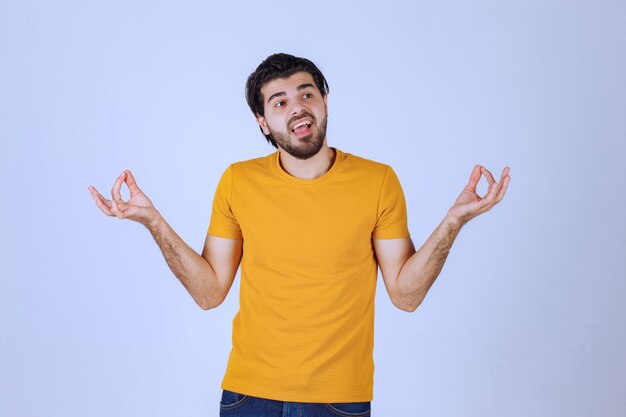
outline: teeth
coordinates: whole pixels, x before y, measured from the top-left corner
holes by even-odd
[[[304,121],[302,122],[301,122],[295,125],[292,129],[293,130],[294,130],[299,127],[306,124],[308,126],[312,125],[310,124],[312,123],[308,121]]]

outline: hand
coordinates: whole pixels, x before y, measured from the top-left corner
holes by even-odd
[[[471,173],[469,181],[467,185],[448,212],[447,217],[460,224],[461,226],[473,218],[488,211],[494,206],[502,200],[507,189],[510,179],[509,173],[510,171],[509,167],[505,167],[499,182],[496,182],[491,173],[485,168],[477,164]],[[489,184],[488,190],[484,197],[480,197],[476,192],[476,187],[482,175],[484,175]]]
[[[147,226],[153,222],[158,218],[159,214],[148,197],[140,190],[130,170],[126,170],[118,177],[113,186],[112,191],[112,200],[105,199],[92,185],[88,188],[94,199],[98,207],[108,216],[115,216],[121,219],[130,219],[141,223]],[[126,203],[121,198],[120,190],[123,182],[126,182],[129,189],[131,197]]]

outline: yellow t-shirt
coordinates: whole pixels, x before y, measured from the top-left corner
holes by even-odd
[[[217,187],[208,233],[219,237],[243,239],[243,255],[241,263],[240,308],[233,321],[232,348],[222,385],[225,389],[262,398],[294,402],[359,402],[373,400],[373,380],[374,304],[377,275],[377,266],[371,238],[384,239],[409,237],[404,196],[398,179],[391,167],[336,150],[335,164],[323,176],[310,180],[300,179],[287,174],[280,165],[278,152],[259,158],[233,164],[226,169]]]

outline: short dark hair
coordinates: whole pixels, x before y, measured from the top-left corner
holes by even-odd
[[[246,84],[246,99],[249,106],[255,117],[258,115],[264,116],[264,106],[261,88],[267,83],[275,79],[282,78],[287,78],[297,72],[308,72],[312,77],[316,86],[324,97],[329,93],[328,83],[320,70],[314,63],[307,59],[283,53],[277,53],[267,57],[248,78]],[[268,142],[276,148],[278,147],[274,139],[269,135],[265,135]]]

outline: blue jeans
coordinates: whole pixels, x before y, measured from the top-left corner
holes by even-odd
[[[370,417],[370,410],[371,402],[327,403],[317,403],[285,402],[255,397],[234,392],[233,391],[223,390],[220,405],[220,417],[338,417]]]

